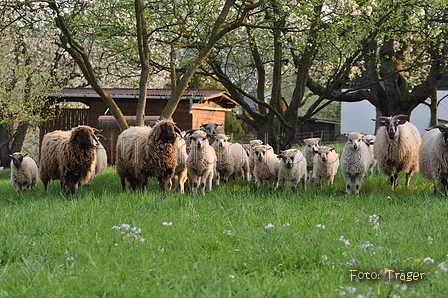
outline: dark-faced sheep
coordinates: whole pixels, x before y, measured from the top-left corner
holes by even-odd
[[[374,157],[376,157],[378,169],[383,173],[389,177],[389,181],[392,191],[396,185],[398,174],[403,170],[406,174],[406,186],[409,186],[410,179],[413,173],[419,171],[419,164],[418,160],[421,138],[418,129],[412,124],[402,118],[409,118],[409,115],[396,115],[398,116],[387,117],[383,116],[372,120],[376,121],[380,119],[383,125],[377,130],[374,149]]]
[[[77,189],[82,185],[88,183],[95,171],[96,152],[96,148],[99,142],[95,134],[96,129],[83,125],[81,125],[69,131],[56,131],[48,133],[44,136],[41,149],[40,166],[39,176],[47,192],[48,188],[48,182],[51,180],[60,180],[62,187],[67,189],[70,194],[74,194]]]
[[[26,155],[28,154],[24,154],[17,152],[9,156],[11,160],[11,181],[14,187],[18,191],[25,190],[29,188],[34,189],[38,182],[38,169],[35,161],[31,158]]]
[[[174,123],[170,120],[161,120],[155,124],[153,128],[147,126],[133,127],[127,129],[120,134],[117,141],[116,154],[116,170],[121,182],[123,192],[126,187],[125,178],[133,190],[147,188],[148,177],[157,177],[159,185],[165,195],[167,185],[173,177],[177,163],[177,142],[180,131]]]

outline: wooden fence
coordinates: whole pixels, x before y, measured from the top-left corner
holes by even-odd
[[[39,137],[39,149],[44,135],[49,132],[56,130],[68,130],[79,125],[89,125],[89,109],[79,109],[65,108],[57,111],[55,117],[42,123],[39,127],[40,128]]]

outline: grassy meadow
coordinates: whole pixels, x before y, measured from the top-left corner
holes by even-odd
[[[217,186],[205,196],[169,191],[164,199],[154,179],[150,180],[149,192],[122,192],[114,167],[109,167],[106,173],[95,178],[90,186],[85,186],[72,196],[62,192],[58,181],[52,181],[46,194],[40,181],[36,190],[16,193],[9,179],[9,168],[0,172],[0,297],[342,297],[448,297],[448,203],[443,193],[434,194],[431,182],[422,180],[419,174],[412,176],[410,189],[405,187],[403,172],[395,191],[390,191],[386,177],[380,174],[366,177],[360,195],[344,196],[345,183],[339,171],[334,185],[328,186],[325,181],[322,189],[316,189],[314,181],[310,181],[305,194],[298,185],[298,192],[292,193],[289,187],[273,192],[266,187],[258,192],[254,183],[239,181]],[[338,144],[339,154],[343,148]]]

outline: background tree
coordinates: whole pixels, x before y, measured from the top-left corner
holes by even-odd
[[[409,1],[397,3],[378,1],[363,2],[359,1],[327,1],[323,4],[304,3],[295,6],[292,1],[267,1],[259,13],[251,18],[245,29],[225,37],[202,70],[219,80],[246,111],[242,118],[258,131],[258,137],[263,139],[268,136],[270,144],[284,149],[294,142],[297,129],[305,121],[336,100],[350,102],[368,100],[384,115],[410,113],[415,106],[427,99],[441,77],[445,68],[447,56],[446,48],[447,26],[432,20],[447,12],[442,1]],[[312,101],[305,113],[299,116],[299,108]],[[310,96],[310,91],[318,97]],[[342,91],[344,85],[348,90]]]
[[[0,8],[0,74],[1,78],[0,83],[0,165],[9,168],[10,161],[8,155],[22,150],[26,133],[31,126],[37,126],[38,122],[43,120],[51,115],[52,111],[47,104],[47,98],[45,94],[66,83],[66,79],[73,67],[64,54],[53,42],[54,30],[42,21],[45,15],[30,9],[17,10],[15,6],[5,2]]]

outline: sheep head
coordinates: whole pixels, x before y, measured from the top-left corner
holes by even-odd
[[[207,122],[209,123],[203,124],[201,125],[201,129],[202,128],[206,131],[208,135],[212,136],[216,134],[216,128],[223,124],[216,124],[212,122]]]
[[[178,134],[180,137],[181,133],[181,132],[179,128],[171,121],[167,120],[164,120],[157,122],[155,126],[153,128],[155,139],[157,141],[161,141],[164,143],[169,143],[173,144],[177,138]]]
[[[70,145],[71,144],[78,144],[76,145],[82,148],[91,148],[95,147],[99,144],[99,140],[95,134],[98,130],[89,126],[84,125],[80,125],[71,129],[71,136],[69,140]]]
[[[374,145],[376,137],[374,135],[368,134],[367,135],[363,135],[362,139],[364,143],[368,146]]]
[[[407,120],[404,120],[400,118],[405,118],[409,119],[411,115],[395,115],[397,116],[385,117],[387,116],[382,116],[375,119],[371,119],[374,121],[381,120],[382,125],[386,125],[386,132],[388,136],[390,139],[394,139],[398,135],[398,131],[397,127],[407,122]]]
[[[347,141],[347,145],[348,147],[353,149],[354,150],[358,150],[361,148],[363,140],[362,139],[363,136],[362,133],[357,132],[353,132],[347,135],[348,140]]]
[[[282,161],[288,169],[291,169],[293,167],[294,163],[296,163],[299,161],[294,162],[296,156],[299,151],[300,150],[294,149],[287,149],[289,150],[281,151],[280,153],[277,157],[282,160]]]
[[[313,151],[315,155],[317,154],[319,159],[324,163],[330,162],[329,163],[335,162],[332,160],[328,161],[328,154],[334,150],[334,148],[332,148],[325,146],[320,147],[314,148],[314,151]]]
[[[261,163],[265,158],[266,155],[268,154],[269,150],[272,150],[272,147],[268,145],[267,146],[263,145],[259,145],[259,146],[254,147],[254,149],[256,156]]]
[[[196,130],[198,131],[193,132],[190,137],[190,143],[196,147],[196,148],[200,149],[205,146],[206,146],[205,141],[208,145],[208,139],[210,139],[210,137],[206,132],[201,130]]]
[[[27,156],[27,154],[23,154],[19,152],[17,152],[10,155],[9,156],[9,157],[12,161],[15,167],[20,167],[21,164],[23,160],[23,158]]]
[[[214,137],[218,144],[218,147],[222,148],[223,147],[227,147],[229,144],[231,140],[230,136],[223,134],[216,134],[218,135],[214,135]]]
[[[436,125],[426,130],[431,130],[437,127],[442,134],[444,141],[445,144],[448,145],[448,126],[446,125]]]

